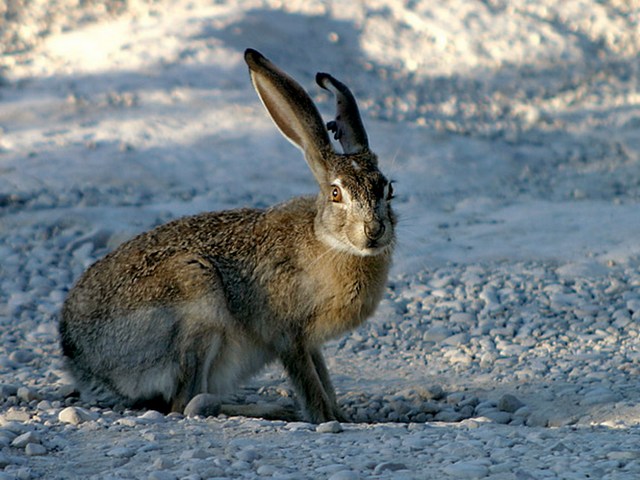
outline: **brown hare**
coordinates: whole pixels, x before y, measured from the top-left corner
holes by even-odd
[[[253,85],[270,116],[286,138],[300,148],[320,187],[317,197],[298,197],[265,210],[247,209],[205,213],[175,220],[135,237],[92,265],[77,282],[64,302],[60,324],[61,344],[67,366],[83,396],[105,403],[127,406],[164,405],[168,410],[181,412],[194,395],[205,393],[220,395],[232,392],[244,380],[275,359],[281,361],[309,422],[344,420],[321,351],[323,343],[359,326],[373,313],[383,295],[395,240],[396,219],[391,207],[392,185],[379,170],[377,156],[370,151],[355,99],[346,86],[328,74],[318,73],[317,84],[336,95],[338,116],[326,126],[311,98],[298,83],[255,50],[247,49],[245,55]],[[332,130],[345,153],[334,151],[326,129]]]

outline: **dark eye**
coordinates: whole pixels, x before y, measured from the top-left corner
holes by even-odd
[[[342,192],[340,188],[336,186],[332,186],[331,196],[331,200],[334,202],[338,203],[342,201]]]
[[[393,187],[393,182],[389,182],[388,187],[388,189],[386,199],[388,201],[392,200],[394,197],[395,199]]]

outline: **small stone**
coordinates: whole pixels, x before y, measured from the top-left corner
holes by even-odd
[[[489,419],[493,422],[499,424],[507,424],[511,421],[512,417],[510,413],[502,411],[496,410],[491,411],[487,411],[483,413],[483,416]]]
[[[321,433],[339,433],[343,431],[342,425],[337,421],[330,421],[323,423],[319,424],[316,428],[316,432]]]
[[[33,400],[37,400],[41,399],[40,395],[36,392],[32,390],[27,387],[19,387],[17,393],[17,397],[21,400],[28,403],[32,401]]]
[[[432,385],[425,388],[424,393],[426,399],[434,400],[438,400],[442,399],[445,395],[445,391],[441,386],[436,384],[437,385]]]
[[[526,425],[532,427],[547,427],[549,420],[549,415],[543,412],[537,411],[533,411],[528,417],[526,421]]]
[[[148,480],[177,480],[179,477],[175,474],[169,471],[164,471],[160,470],[162,471],[157,471],[151,472],[148,478]]]
[[[205,459],[211,457],[212,455],[203,450],[198,448],[199,449],[186,450],[180,455],[180,459],[184,460],[197,459]]]
[[[329,476],[328,480],[358,480],[358,475],[354,472],[350,470],[341,470]]]
[[[150,410],[137,417],[145,423],[160,423],[165,421],[166,419],[165,415],[157,411],[153,410]]]
[[[171,460],[163,457],[159,457],[153,462],[152,467],[157,470],[166,470],[172,468],[173,468],[174,464]]]
[[[87,421],[95,420],[98,417],[86,410],[79,407],[67,407],[60,412],[58,416],[59,421],[64,423],[68,423],[74,425],[78,425]]]
[[[3,416],[6,421],[11,422],[26,422],[30,420],[31,416],[28,411],[12,408],[5,412]],[[6,424],[5,427],[6,429]]]
[[[10,396],[15,396],[17,395],[18,387],[14,385],[10,384],[3,384],[1,385],[0,386],[0,398],[4,398],[5,399]]]
[[[262,465],[255,471],[259,474],[257,475],[266,476],[273,476],[276,472],[277,474],[277,470],[274,466],[270,465]]]
[[[458,422],[464,418],[462,414],[453,410],[442,410],[435,415],[434,418],[435,421],[446,422],[450,423],[453,422]]]
[[[384,472],[393,472],[401,470],[405,470],[408,468],[405,464],[398,462],[386,462],[376,465],[373,471],[374,475],[378,475]]]
[[[592,389],[591,389],[586,392],[584,398],[580,401],[580,405],[586,406],[599,404],[606,403],[611,403],[615,402],[619,400],[619,396],[607,388],[601,387],[597,387]]]
[[[498,400],[497,404],[498,410],[503,412],[514,413],[519,409],[525,405],[519,399],[513,395],[509,394],[505,394]]]
[[[129,458],[133,457],[136,453],[134,449],[126,447],[116,447],[107,451],[106,454],[108,457],[123,458]]]
[[[188,417],[201,416],[203,417],[218,416],[221,410],[221,404],[218,396],[211,394],[206,394],[199,394],[192,398],[184,409],[184,415]]]
[[[630,461],[640,459],[640,451],[636,450],[632,451],[626,450],[622,450],[620,451],[613,451],[606,453],[606,457],[610,460]]]
[[[43,446],[37,443],[28,443],[25,448],[25,452],[27,456],[39,456],[44,455],[47,453],[47,449]]]
[[[249,448],[245,450],[241,450],[237,455],[237,458],[242,461],[249,462],[249,463],[261,458],[261,456],[256,450],[252,448]]]
[[[460,461],[448,466],[443,470],[449,475],[456,478],[473,479],[486,477],[489,473],[489,468],[485,465],[479,463]]]
[[[3,469],[9,465],[13,464],[12,463],[9,457],[1,453],[0,452],[0,469]]]
[[[15,448],[23,448],[30,443],[35,444],[39,444],[40,440],[38,436],[35,432],[30,431],[20,435],[12,441],[11,446]]]
[[[17,363],[24,364],[31,362],[35,358],[35,354],[31,351],[22,349],[23,350],[17,350],[13,352],[8,356],[10,360]]]

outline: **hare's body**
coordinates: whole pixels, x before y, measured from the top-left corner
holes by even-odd
[[[338,156],[320,142],[314,155],[331,157],[331,169],[325,172],[335,195],[331,201],[323,184],[318,198],[298,198],[266,210],[247,209],[197,215],[176,220],[134,238],[92,266],[72,290],[64,304],[60,328],[63,352],[68,366],[83,392],[92,392],[100,401],[130,405],[160,401],[178,412],[198,393],[224,394],[234,390],[240,382],[273,360],[281,360],[301,399],[309,420],[322,421],[341,417],[320,348],[325,341],[354,328],[372,314],[382,295],[390,264],[395,220],[389,205],[390,190],[369,152]],[[341,186],[356,209],[346,208],[346,201],[335,201],[336,184]],[[258,54],[247,60],[250,65],[264,61],[269,74],[282,74]],[[288,127],[270,105],[266,106],[285,134]],[[264,67],[253,65],[260,76]],[[265,94],[256,86],[266,105]]]

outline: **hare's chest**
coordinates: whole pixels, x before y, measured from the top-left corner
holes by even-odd
[[[368,275],[354,276],[350,278],[329,278],[332,283],[318,286],[315,293],[319,302],[316,306],[317,316],[314,320],[312,327],[313,336],[317,338],[318,343],[323,343],[328,340],[339,336],[358,327],[372,315],[377,307],[383,294],[386,279],[386,275],[373,278]]]

